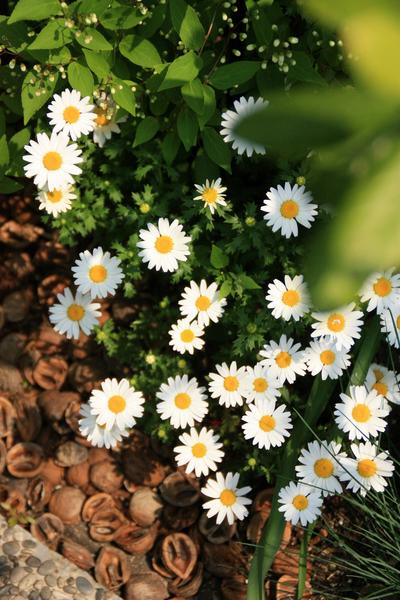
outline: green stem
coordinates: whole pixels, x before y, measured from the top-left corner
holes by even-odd
[[[309,543],[315,524],[316,523],[310,523],[304,533],[300,547],[299,564],[298,583],[296,595],[296,600],[300,600],[302,599],[305,588],[307,576],[307,565],[308,547]]]

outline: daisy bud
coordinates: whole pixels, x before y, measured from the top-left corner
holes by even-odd
[[[148,213],[149,212],[151,208],[149,204],[147,203],[142,203],[139,208],[140,212],[144,214]]]
[[[255,225],[256,221],[254,217],[250,216],[247,216],[245,220],[245,224],[250,227],[253,227]]]

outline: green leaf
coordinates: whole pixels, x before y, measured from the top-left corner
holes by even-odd
[[[0,193],[9,194],[13,193],[23,188],[24,186],[18,182],[12,179],[5,176],[1,177],[0,178]]]
[[[107,10],[110,4],[110,0],[82,0],[73,2],[73,6],[75,7],[75,14],[88,14],[95,13],[99,17]],[[115,1],[111,0],[111,4]]]
[[[169,64],[164,75],[163,81],[159,87],[159,91],[180,86],[196,78],[202,66],[202,60],[192,51],[189,52],[179,57]]]
[[[257,284],[257,282],[251,277],[243,273],[241,274],[240,274],[238,278],[240,283],[244,289],[252,290],[257,289],[261,289],[261,286]]]
[[[200,115],[204,112],[204,100],[203,85],[200,80],[197,78],[181,87],[181,93],[183,98],[188,106],[195,112]]]
[[[178,134],[184,146],[187,152],[191,147],[195,145],[197,138],[198,127],[198,123],[195,115],[189,108],[185,107],[178,114],[177,124],[177,128]]]
[[[89,49],[97,51],[109,51],[114,50],[112,46],[104,36],[97,30],[93,28],[86,28],[79,37],[76,37],[76,41],[82,46]]]
[[[149,41],[137,35],[126,35],[121,41],[119,45],[119,49],[122,55],[134,64],[147,68],[153,68],[157,65],[163,62],[155,46]]]
[[[24,177],[24,172],[23,167],[25,163],[24,162],[22,157],[24,153],[23,152],[24,146],[29,142],[31,134],[29,128],[24,128],[12,136],[8,143],[9,148],[11,157],[10,165],[8,171],[7,169],[7,174],[16,177]]]
[[[209,127],[205,127],[202,133],[202,138],[205,150],[210,159],[218,165],[229,172],[230,172],[231,152],[227,144],[226,145],[221,136],[213,129]]]
[[[0,174],[2,174],[3,175],[8,165],[9,161],[9,151],[6,136],[5,134],[1,136],[0,141]]]
[[[299,51],[293,51],[293,59],[297,63],[289,68],[288,78],[292,81],[298,81],[317,84],[315,85],[327,85],[327,83],[323,77],[316,70],[309,56],[305,52]]]
[[[161,145],[161,151],[164,159],[167,164],[170,165],[172,164],[176,156],[179,149],[180,143],[179,138],[175,132],[169,132],[165,137]]]
[[[48,50],[62,47],[71,42],[72,38],[71,30],[65,27],[64,20],[62,19],[56,19],[58,20],[51,21],[41,30],[33,42],[29,45],[28,50],[38,50],[43,49]]]
[[[83,49],[83,53],[87,64],[90,69],[96,76],[100,80],[106,78],[110,73],[110,66],[105,57],[99,53],[87,49]]]
[[[29,54],[38,62],[58,65],[62,64],[66,64],[70,62],[71,58],[71,53],[67,45],[57,49],[47,50],[28,50]]]
[[[142,120],[137,127],[134,141],[133,146],[134,147],[147,142],[153,138],[159,129],[159,122],[155,117],[149,116]]]
[[[143,15],[140,11],[132,6],[128,6],[113,2],[111,7],[108,9],[99,17],[99,21],[104,28],[112,30],[120,30],[129,29],[134,27],[145,19],[147,15]]]
[[[214,268],[221,269],[225,268],[229,263],[229,258],[221,249],[214,245],[212,245],[211,255],[210,256],[210,260],[211,264]]]
[[[170,0],[169,4],[172,23],[173,27],[186,47],[193,50],[198,50],[202,45],[205,39],[205,31],[195,10],[183,0]]]
[[[116,103],[121,107],[135,117],[136,111],[136,101],[134,92],[132,90],[133,82],[114,78],[113,82],[114,88],[113,97]]]
[[[28,36],[28,27],[26,22],[20,22],[10,25],[6,16],[0,14],[0,39],[1,43],[6,45],[8,50],[14,53],[21,53],[26,47],[31,39]]]
[[[4,111],[2,107],[0,107],[0,136],[2,136],[5,132],[6,131],[5,116]]]
[[[36,21],[47,18],[53,15],[55,15],[61,12],[60,4],[58,0],[35,0],[33,3],[32,0],[19,0],[14,8],[8,21],[9,25],[15,22],[29,20]]]
[[[230,293],[232,288],[232,284],[231,281],[227,280],[225,281],[224,281],[220,288],[219,294],[220,298],[224,298],[228,296]]]
[[[204,107],[202,112],[198,119],[201,130],[206,124],[213,116],[215,112],[216,108],[216,102],[214,89],[212,87],[203,84],[203,91]]]
[[[212,76],[209,81],[210,84],[217,89],[221,90],[225,90],[237,85],[244,83],[253,77],[260,68],[260,63],[256,61],[239,61],[219,67]]]
[[[24,119],[24,126],[31,118],[48,100],[53,95],[58,78],[58,73],[54,73],[54,81],[51,82],[48,77],[44,82],[44,86],[39,84],[43,81],[37,77],[36,71],[30,70],[26,75],[23,81],[22,88],[21,97]],[[35,80],[33,84],[29,83],[32,79]],[[40,94],[36,96],[36,92]]]
[[[78,62],[71,62],[68,67],[67,72],[68,76],[68,80],[72,88],[77,89],[84,96],[89,96],[93,93],[94,85],[94,81],[93,76],[89,68],[83,65]]]

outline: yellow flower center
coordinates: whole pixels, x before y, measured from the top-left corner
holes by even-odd
[[[301,495],[296,495],[293,499],[292,503],[295,508],[300,511],[306,510],[307,506],[308,508],[309,502],[306,496],[299,494]]]
[[[198,458],[202,458],[206,455],[207,451],[205,444],[198,442],[192,446],[192,453],[194,457]]]
[[[259,426],[262,431],[267,432],[274,430],[276,423],[275,418],[269,415],[265,415],[259,419]]]
[[[52,190],[54,191],[50,191],[46,192],[46,194],[47,200],[53,203],[57,203],[61,200],[63,195],[61,190]]]
[[[266,391],[268,387],[268,383],[266,379],[261,377],[257,378],[255,378],[253,382],[253,387],[254,391],[261,393]]]
[[[155,243],[155,247],[157,251],[163,254],[170,253],[173,248],[174,244],[172,238],[169,236],[161,235],[156,239]]]
[[[108,409],[112,412],[116,414],[117,414],[121,412],[125,409],[126,405],[126,401],[122,396],[118,395],[114,395],[109,398],[108,403]]]
[[[207,188],[202,192],[202,197],[205,202],[209,204],[213,204],[216,202],[218,195],[218,191],[214,188]]]
[[[107,269],[102,265],[93,265],[89,270],[89,276],[92,281],[96,283],[102,283],[107,277]]]
[[[94,111],[97,115],[95,119],[95,123],[97,127],[102,127],[109,123],[110,119],[108,118],[107,117],[106,113],[103,109],[99,108],[95,108]]]
[[[57,170],[61,167],[63,160],[61,156],[58,152],[52,151],[46,153],[43,157],[42,161],[45,168],[50,171]]]
[[[365,478],[367,478],[371,477],[375,475],[377,471],[377,467],[375,462],[371,459],[363,459],[359,461],[358,460],[357,470],[360,475]]]
[[[181,340],[185,343],[189,343],[192,342],[195,337],[195,335],[192,330],[188,329],[184,329],[180,334],[180,336]]]
[[[237,390],[239,386],[239,382],[236,376],[228,376],[224,378],[224,387],[227,391],[232,392]]]
[[[321,478],[328,478],[333,474],[334,470],[334,466],[331,460],[324,458],[320,459],[318,459],[314,464],[314,471],[317,476]]]
[[[369,420],[371,416],[371,412],[368,406],[364,404],[356,404],[353,409],[352,412],[352,417],[353,417],[355,421],[363,423],[368,421]]]
[[[236,501],[236,494],[231,490],[227,488],[226,488],[221,492],[220,497],[220,499],[221,503],[225,506],[232,506]]]
[[[79,120],[80,116],[80,111],[77,107],[73,106],[69,106],[65,108],[63,112],[63,116],[64,120],[70,124],[74,124],[75,123]]]
[[[283,217],[289,219],[295,218],[298,215],[299,211],[299,207],[298,203],[294,200],[290,199],[283,202],[280,208],[280,212]]]
[[[199,296],[195,303],[196,306],[199,311],[206,311],[209,307],[211,305],[211,301],[210,300],[207,296],[202,295],[200,296]]]
[[[288,290],[283,293],[282,298],[282,302],[286,305],[292,307],[299,303],[300,299],[300,296],[298,292],[294,290]]]
[[[372,387],[372,389],[376,390],[377,393],[383,396],[386,396],[388,392],[388,386],[385,384],[381,382],[376,382]]]
[[[336,333],[341,331],[344,329],[345,325],[345,319],[343,315],[339,313],[333,313],[328,317],[327,324],[328,328],[332,331]]]
[[[325,350],[320,353],[320,360],[323,365],[331,365],[335,360],[336,355],[333,351],[329,350]]]
[[[291,364],[292,360],[292,359],[289,353],[284,351],[280,351],[275,358],[275,361],[277,365],[281,368],[286,368]]]
[[[383,297],[384,297],[391,293],[392,287],[391,281],[386,278],[382,277],[380,277],[373,285],[373,289],[376,295]]]
[[[67,311],[67,315],[70,320],[75,321],[79,321],[84,317],[85,311],[85,310],[81,305],[77,304],[72,304],[68,307]]]
[[[191,404],[191,398],[189,394],[185,393],[178,393],[175,397],[174,401],[177,408],[181,409],[183,410],[188,408]]]

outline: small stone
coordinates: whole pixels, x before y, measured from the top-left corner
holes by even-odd
[[[62,588],[65,593],[70,594],[74,594],[75,592],[75,588],[71,586],[66,586]]]
[[[34,587],[35,589],[40,591],[40,590],[42,587],[43,583],[41,579],[37,579],[34,584]]]
[[[105,591],[102,589],[97,589],[96,593],[95,600],[105,600]]]
[[[79,592],[88,594],[92,592],[93,588],[92,584],[85,577],[79,576],[76,579],[76,586]]]
[[[29,540],[23,540],[22,544],[24,548],[32,549],[36,548],[36,543],[32,540],[27,539]]]
[[[42,587],[40,591],[40,596],[41,600],[49,600],[51,599],[51,595],[52,593],[49,587]]]
[[[31,567],[36,568],[40,567],[41,563],[41,561],[35,556],[31,556],[26,560],[26,564]]]
[[[70,585],[74,585],[75,583],[75,579],[72,577],[68,577],[67,580],[67,584]]]
[[[45,575],[45,580],[46,584],[50,587],[55,587],[57,584],[57,580],[55,576],[51,574],[46,576]]]
[[[28,600],[39,600],[40,596],[40,593],[37,591],[32,591],[29,593]]]
[[[37,574],[35,573],[30,573],[24,577],[20,582],[20,587],[23,589],[28,589],[33,587],[37,580]]]
[[[18,584],[22,578],[26,575],[26,572],[24,568],[20,567],[16,567],[16,569],[15,567],[11,573],[10,580],[10,582],[14,585],[18,585]]]
[[[10,593],[11,585],[6,585],[4,588],[0,589],[0,597],[3,598],[8,598]]]
[[[19,551],[20,547],[20,545],[16,542],[7,542],[2,545],[3,552],[7,555],[17,555]]]
[[[47,560],[46,561],[45,560],[39,568],[37,572],[41,575],[48,575],[53,573],[55,569],[55,564],[53,560]]]

